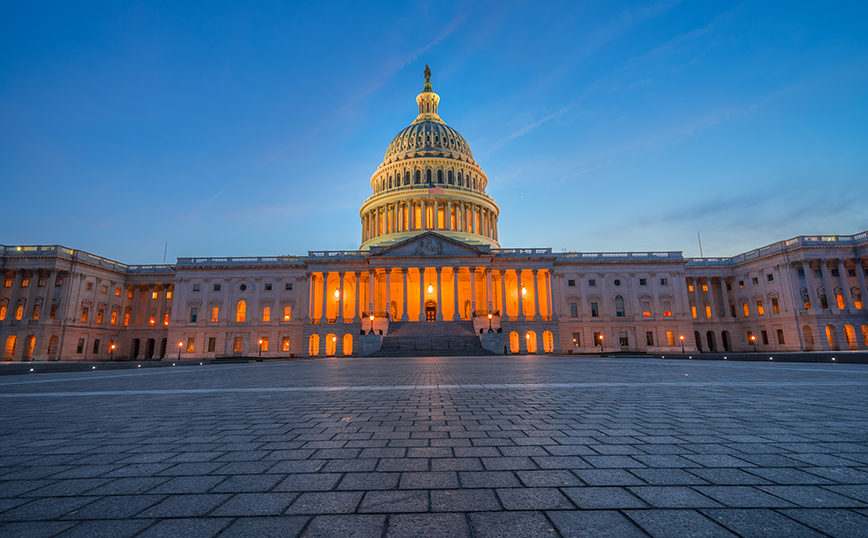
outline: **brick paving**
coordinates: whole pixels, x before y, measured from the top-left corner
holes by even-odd
[[[868,537],[868,366],[852,364],[738,363],[657,360],[644,358],[450,358],[344,359],[7,376],[0,383],[0,536],[55,537],[263,536],[638,537]]]

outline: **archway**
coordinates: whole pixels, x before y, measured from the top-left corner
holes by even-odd
[[[131,360],[137,360],[139,356],[140,352],[140,340],[135,338],[132,342],[131,349]]]
[[[325,348],[325,352],[326,356],[334,356],[336,352],[337,343],[337,339],[336,335],[332,334],[328,334],[326,337]]]
[[[351,356],[353,352],[353,338],[351,334],[348,333],[343,336],[343,356]]]
[[[535,331],[528,331],[525,336],[527,347],[528,353],[535,354],[537,351],[537,339]]]
[[[58,352],[58,344],[59,340],[58,336],[53,336],[49,339],[47,351],[47,356],[48,360],[55,360],[57,356],[55,356]]]
[[[858,349],[858,343],[856,337],[855,328],[849,324],[844,327],[846,343],[849,349],[853,350]]]
[[[155,339],[151,338],[147,340],[146,349],[146,354],[145,359],[150,360],[154,357],[155,347]]]
[[[814,347],[814,339],[811,327],[807,325],[803,327],[804,342],[805,350],[808,351],[812,351]]]
[[[730,351],[730,336],[728,331],[722,331],[721,336],[722,346],[724,351]]]
[[[4,360],[12,360],[17,346],[17,336],[12,335],[7,338],[5,347],[4,352]]]
[[[437,305],[435,301],[430,300],[425,303],[425,317],[427,322],[432,322],[436,321],[437,317]]]
[[[708,350],[711,352],[715,352],[716,350],[716,346],[715,335],[713,331],[707,331],[706,337],[708,346]]]
[[[833,350],[838,350],[837,340],[835,331],[837,331],[833,325],[827,325],[825,328],[828,343],[829,347]]]
[[[695,343],[698,352],[702,352],[703,351],[702,340],[701,335],[699,331],[694,331]]]
[[[510,353],[516,354],[520,352],[519,335],[515,330],[509,333]]]
[[[313,357],[318,356],[319,352],[319,335],[314,334],[309,337],[309,356]]]
[[[32,359],[35,347],[35,335],[28,335],[25,339],[22,360],[28,361]]]
[[[554,346],[553,345],[553,334],[549,331],[544,331],[543,336],[543,342],[544,352],[549,353],[553,353]]]
[[[166,357],[167,347],[167,339],[163,338],[161,341],[160,347],[160,351],[159,355],[160,359],[164,359]]]

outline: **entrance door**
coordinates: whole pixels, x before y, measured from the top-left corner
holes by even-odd
[[[427,322],[432,322],[436,321],[437,312],[436,307],[436,303],[432,302],[428,302],[425,307],[426,319]]]

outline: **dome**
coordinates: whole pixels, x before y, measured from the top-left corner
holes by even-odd
[[[425,120],[427,121],[415,122],[397,134],[391,142],[385,154],[384,161],[389,162],[395,158],[400,159],[408,157],[426,155],[442,157],[450,157],[473,162],[473,156],[469,146],[465,140],[458,132],[441,121]]]

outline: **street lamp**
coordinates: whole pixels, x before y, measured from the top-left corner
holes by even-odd
[[[113,343],[110,347],[110,361],[114,360],[113,359],[113,352],[116,347]]]
[[[178,355],[178,360],[182,359],[181,358],[181,352],[183,344],[183,342],[179,342],[178,345],[179,350]]]
[[[369,318],[371,323],[371,327],[369,333],[367,334],[374,334],[373,327],[374,315],[370,315]]]
[[[681,335],[679,337],[681,343],[682,353],[683,355],[684,353],[684,337],[685,336]]]
[[[493,332],[492,325],[492,319],[493,315],[490,313],[488,314],[489,324],[489,328],[488,332],[490,333]]]
[[[258,342],[259,346],[259,357],[261,357],[262,351],[262,346],[263,342],[261,338],[260,338]]]
[[[756,337],[753,335],[750,336],[751,345],[755,346],[754,347],[754,351],[755,353],[757,352],[756,345],[755,340],[756,342]]]
[[[603,350],[603,342],[604,338],[602,334],[600,335],[599,336],[599,342],[601,350],[602,352]]]

